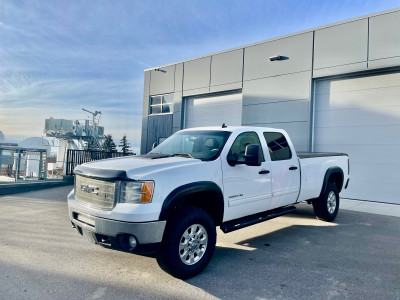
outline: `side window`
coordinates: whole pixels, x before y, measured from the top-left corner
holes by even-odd
[[[238,162],[243,162],[245,161],[244,157],[246,146],[252,144],[260,145],[261,146],[257,133],[253,132],[244,132],[246,133],[241,133],[236,139],[232,145],[230,151],[229,150],[229,155],[237,155],[238,157]]]
[[[264,132],[263,134],[267,144],[271,158],[272,161],[275,161],[291,159],[292,155],[290,148],[286,139],[283,134],[276,132]]]

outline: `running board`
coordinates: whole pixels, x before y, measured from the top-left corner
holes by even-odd
[[[259,223],[287,214],[294,212],[297,208],[294,206],[290,206],[286,207],[280,208],[260,213],[249,216],[243,218],[237,219],[223,223],[219,228],[225,233],[231,232],[239,229]]]

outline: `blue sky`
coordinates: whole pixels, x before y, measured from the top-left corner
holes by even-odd
[[[229,1],[192,0],[180,1],[115,1],[69,0],[35,1],[1,0],[0,5],[0,129],[9,140],[42,135],[45,118],[83,119],[88,116],[80,108],[102,111],[101,125],[118,140],[126,133],[134,149],[138,150],[140,143],[141,121],[143,90],[143,70],[149,68],[215,52],[338,21],[400,6],[400,1],[331,0]]]

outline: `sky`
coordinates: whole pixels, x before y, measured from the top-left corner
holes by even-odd
[[[0,128],[9,142],[29,137],[43,136],[44,120],[51,117],[58,119],[84,119],[89,116],[81,108],[102,112],[100,125],[105,126],[106,134],[112,134],[116,143],[126,134],[134,150],[139,151],[140,143],[144,69],[150,68],[240,46],[307,29],[400,6],[400,1],[384,0],[278,0],[220,0],[157,0],[153,1],[115,0],[54,0],[50,1],[40,0],[21,1],[17,0],[0,0]]]

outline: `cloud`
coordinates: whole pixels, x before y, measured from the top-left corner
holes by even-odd
[[[8,136],[25,137],[42,135],[44,119],[49,117],[71,119],[81,119],[88,116],[81,111],[81,107],[102,111],[102,125],[119,140],[125,132],[131,143],[138,146],[140,142],[143,89],[143,70],[149,68],[167,64],[263,40],[284,34],[396,6],[398,1],[378,1],[350,0],[322,2],[318,0],[284,0],[277,2],[254,0],[245,2],[224,0],[216,2],[211,0],[197,1],[177,0],[173,1],[155,0],[150,2],[126,0],[115,1],[101,0],[95,2],[82,0],[24,1],[2,0],[0,4],[0,129]]]

